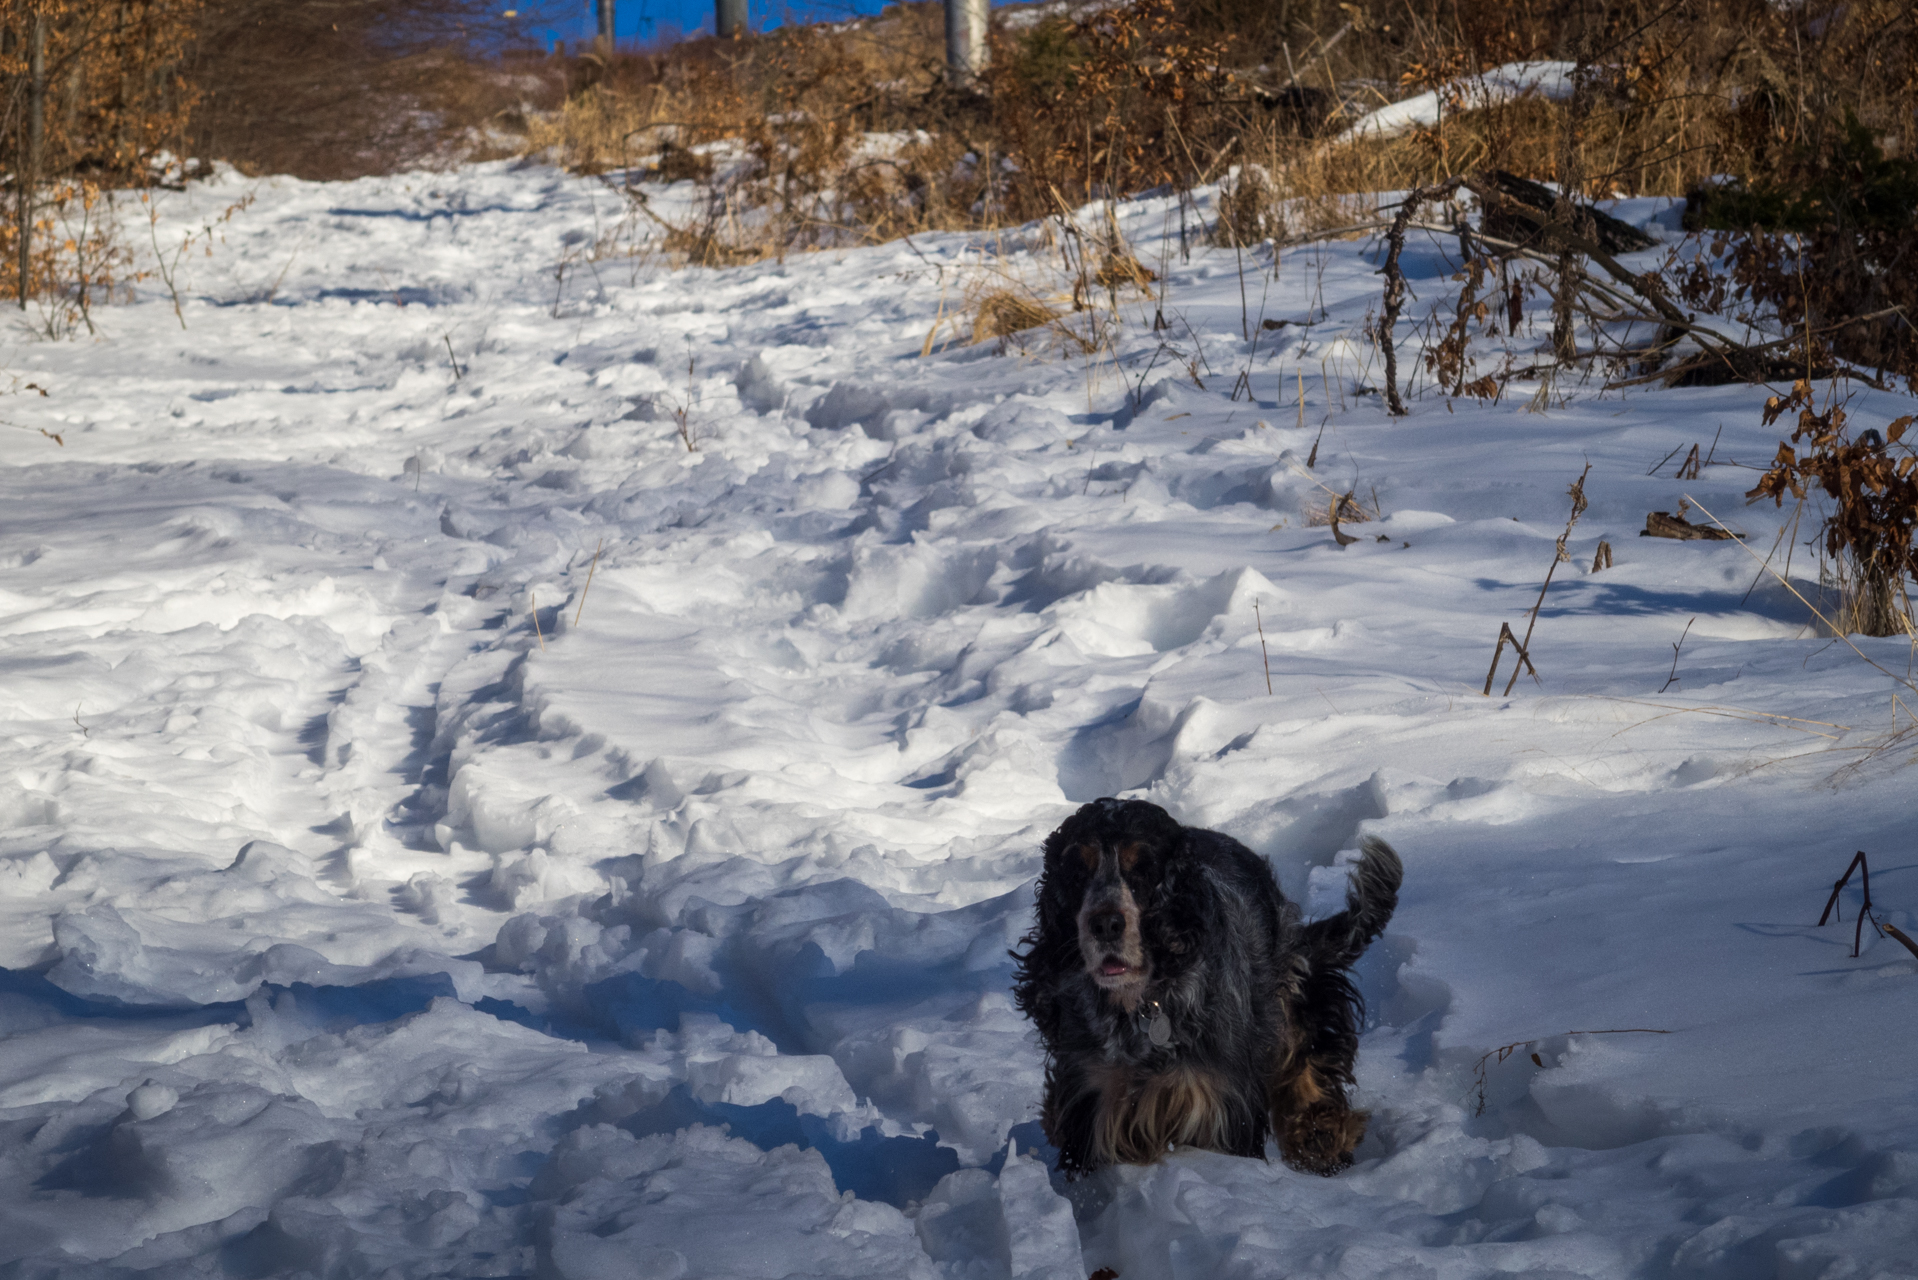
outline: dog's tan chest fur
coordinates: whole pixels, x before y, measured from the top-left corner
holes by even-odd
[[[1199,1066],[1182,1065],[1148,1075],[1120,1067],[1108,1068],[1097,1082],[1099,1097],[1094,1135],[1095,1152],[1102,1162],[1141,1164],[1156,1161],[1172,1146],[1192,1146],[1217,1150],[1227,1143],[1224,1084],[1216,1072]]]

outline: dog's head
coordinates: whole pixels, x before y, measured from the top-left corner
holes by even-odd
[[[1170,868],[1182,845],[1183,829],[1160,807],[1141,801],[1107,799],[1086,804],[1046,839],[1044,904],[1057,926],[1076,928],[1079,955],[1091,980],[1124,1004],[1137,997],[1153,976],[1153,960],[1146,942],[1150,919],[1166,888]]]

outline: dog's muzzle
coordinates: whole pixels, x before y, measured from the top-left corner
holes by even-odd
[[[1139,908],[1124,880],[1116,872],[1116,867],[1104,866],[1088,889],[1078,920],[1079,941],[1087,972],[1098,985],[1109,990],[1129,987],[1143,982],[1145,957],[1139,920]]]

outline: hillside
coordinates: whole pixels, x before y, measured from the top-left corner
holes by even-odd
[[[212,253],[183,260],[180,317],[157,277],[96,317],[95,341],[10,343],[0,538],[0,967],[0,1268],[15,1276],[1075,1277],[1892,1277],[1918,1258],[1918,958],[1867,924],[1852,958],[1859,879],[1839,895],[1842,923],[1813,923],[1854,850],[1870,852],[1876,920],[1918,935],[1910,824],[1908,639],[1830,639],[1763,559],[1817,598],[1814,516],[1742,502],[1786,427],[1763,424],[1764,385],[1624,389],[1521,372],[1547,342],[1550,300],[1533,294],[1501,339],[1474,339],[1479,371],[1520,370],[1497,402],[1442,395],[1420,357],[1444,336],[1458,241],[1414,232],[1398,355],[1406,418],[1381,402],[1379,238],[1236,249],[1187,235],[1173,195],[1085,208],[1072,225],[1161,278],[1111,276],[1078,313],[1055,219],[988,235],[944,233],[713,270],[593,253],[633,210],[617,189],[535,163],[504,162],[332,184],[223,175],[162,199],[159,245],[252,195]],[[1334,1180],[1199,1152],[1069,1185],[1049,1176],[1037,1123],[1040,1049],[1006,995],[1043,836],[1080,801],[1125,792],[1248,842],[1313,913],[1333,909],[1361,831],[1390,839],[1408,867],[1400,914],[1360,967],[1369,1016],[1358,1076],[1374,1121],[1355,1168]],[[1625,261],[1645,270],[1679,237],[1677,205],[1649,197],[1605,206],[1659,242]],[[1539,677],[1481,694],[1501,622],[1530,637]],[[1638,538],[1649,511],[1736,528],[1746,542]],[[1912,412],[1908,395],[1842,385],[1856,429]],[[1061,318],[975,343],[1011,299]],[[1588,502],[1529,629],[1580,475]],[[672,212],[693,186],[652,184],[651,208]]]

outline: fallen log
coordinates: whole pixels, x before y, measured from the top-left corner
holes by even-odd
[[[1639,535],[1683,540],[1731,540],[1735,536],[1725,529],[1691,524],[1681,515],[1675,515],[1665,512],[1650,512],[1647,517],[1645,529],[1641,530]]]
[[[1486,233],[1524,244],[1541,240],[1541,220],[1549,220],[1560,197],[1545,185],[1502,170],[1485,170],[1475,175],[1479,184],[1503,197],[1502,201],[1487,201],[1482,221]],[[1597,245],[1607,253],[1616,254],[1650,248],[1657,243],[1651,235],[1583,201],[1573,201],[1578,220],[1590,219],[1590,228]],[[1520,206],[1534,216],[1528,216],[1512,206]]]

